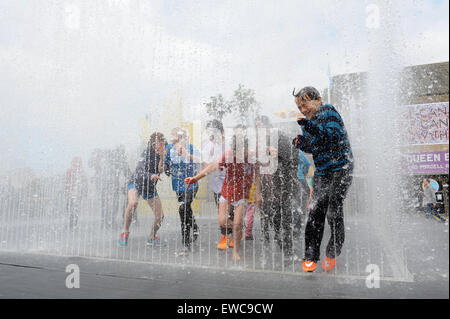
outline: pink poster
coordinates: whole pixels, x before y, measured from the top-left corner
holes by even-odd
[[[442,103],[438,103],[414,105],[406,106],[404,112],[402,113],[403,137],[402,137],[404,144],[409,145],[443,144],[449,144],[449,102],[444,102]]]

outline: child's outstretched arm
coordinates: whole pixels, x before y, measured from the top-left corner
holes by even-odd
[[[189,186],[197,182],[208,174],[214,171],[219,167],[220,161],[216,161],[218,162],[214,162],[208,165],[201,171],[196,175],[193,177],[187,177],[184,181],[187,186]]]

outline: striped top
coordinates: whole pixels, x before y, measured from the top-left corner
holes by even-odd
[[[299,141],[298,148],[307,153],[312,153],[316,170],[314,174],[321,175],[325,175],[329,173],[341,170],[346,168],[353,169],[353,156],[348,135],[341,117],[335,108],[329,104],[321,104],[314,117],[305,121],[307,123],[303,127],[303,135],[299,135]]]

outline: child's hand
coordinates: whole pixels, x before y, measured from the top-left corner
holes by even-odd
[[[188,187],[193,184],[197,182],[197,179],[194,177],[186,177],[184,181],[185,183]]]
[[[300,140],[298,136],[294,138],[292,142],[295,148],[299,148],[298,147]]]
[[[165,144],[161,142],[159,143],[158,143],[156,147],[156,151],[161,157],[165,157],[165,156],[167,153],[167,149],[165,148]]]
[[[150,180],[153,181],[157,180],[161,180],[160,176],[156,174],[152,174],[154,175],[151,175]]]
[[[302,126],[306,125],[308,121],[305,117],[300,117],[300,115],[297,119],[297,123],[301,126]]]

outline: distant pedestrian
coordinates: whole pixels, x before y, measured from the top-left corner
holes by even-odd
[[[74,157],[71,163],[71,167],[67,170],[66,175],[65,189],[66,203],[66,210],[69,220],[69,226],[71,230],[75,229],[78,225],[78,221],[83,199],[87,197],[87,193],[88,181],[82,166],[82,161],[80,157]]]
[[[436,191],[431,184],[430,185],[429,179],[425,178],[423,180],[422,186],[424,191],[423,204],[425,205],[426,213],[426,217],[429,218],[433,218],[439,221],[444,222],[446,221],[437,211]]]

